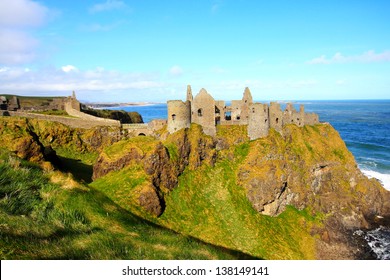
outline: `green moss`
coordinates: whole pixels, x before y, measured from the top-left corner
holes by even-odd
[[[173,161],[177,161],[179,158],[179,154],[177,146],[173,144],[169,143],[167,144],[166,145],[167,150],[168,148],[168,152],[170,157]]]
[[[345,159],[345,157],[343,151],[340,149],[334,149],[332,152],[333,154],[341,160],[344,161]]]

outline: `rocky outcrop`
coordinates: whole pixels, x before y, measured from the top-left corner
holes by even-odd
[[[147,182],[137,193],[139,205],[148,212],[156,216],[161,215],[165,207],[164,196],[177,186],[179,176],[186,168],[195,169],[204,164],[212,166],[215,162],[216,158],[215,144],[212,138],[203,134],[200,126],[194,124],[190,129],[186,129],[168,137],[164,142],[148,137],[138,137],[116,143],[102,152],[93,168],[93,179],[95,180],[108,174],[113,171],[119,171],[125,168],[133,167],[137,166],[142,169],[142,173],[145,177]]]
[[[351,241],[351,232],[356,229],[369,228],[376,225],[372,220],[377,216],[390,217],[390,192],[384,189],[379,182],[374,179],[369,179],[360,172],[354,159],[337,132],[329,125],[306,126],[302,129],[292,125],[284,128],[283,135],[272,131],[269,137],[251,142],[249,152],[237,171],[238,183],[246,189],[247,197],[255,210],[264,215],[277,216],[284,211],[287,205],[291,205],[298,209],[310,209],[314,213],[320,213],[325,216],[324,227],[318,232],[323,242],[319,242],[322,256],[326,258],[347,258],[359,251]],[[347,249],[343,254],[341,248]]]

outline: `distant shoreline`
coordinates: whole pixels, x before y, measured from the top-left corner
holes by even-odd
[[[148,106],[157,104],[161,104],[163,103],[153,102],[124,102],[126,103],[112,102],[102,103],[98,102],[100,103],[82,103],[85,105],[92,108],[97,109],[112,108],[117,107],[136,106]]]

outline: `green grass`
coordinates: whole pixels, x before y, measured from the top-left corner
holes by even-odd
[[[45,115],[49,115],[62,116],[72,117],[74,116],[69,116],[67,112],[64,110],[47,110],[43,111],[34,111],[33,113],[41,114]]]
[[[310,259],[315,258],[314,245],[314,239],[309,233],[309,229],[312,218],[305,212],[299,211],[289,206],[282,214],[277,217],[264,216],[256,212],[250,204],[246,196],[244,189],[236,184],[236,177],[231,161],[224,161],[217,164],[215,168],[205,167],[199,170],[186,172],[180,179],[179,185],[168,197],[166,203],[166,210],[160,219],[160,223],[177,231],[194,236],[208,242],[232,249],[241,251],[258,258],[271,259]]]
[[[19,159],[7,152],[0,150],[0,185],[1,189],[0,202],[0,259],[228,259],[241,258],[242,254],[207,244],[193,238],[181,235],[155,225],[140,218],[121,208],[100,192],[74,181],[71,176],[58,172],[45,173],[38,166]]]

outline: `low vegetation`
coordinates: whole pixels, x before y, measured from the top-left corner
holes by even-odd
[[[142,219],[121,208],[101,193],[74,180],[71,174],[67,174],[57,171],[45,172],[37,165],[21,160],[7,151],[0,150],[0,259],[177,259],[229,259],[241,257],[239,253],[220,248],[157,226]]]
[[[80,110],[83,112],[97,117],[118,120],[122,123],[143,123],[143,120],[141,115],[137,112],[127,112],[123,110],[117,110],[97,109],[93,109],[88,107],[84,107]]]

